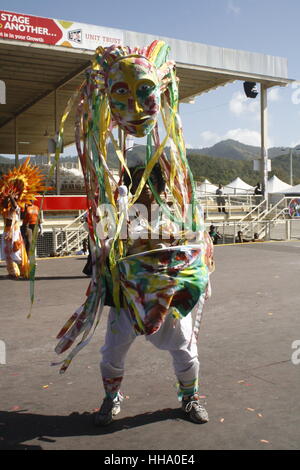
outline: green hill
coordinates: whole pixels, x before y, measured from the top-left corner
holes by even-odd
[[[253,171],[253,159],[259,158],[261,148],[248,145],[232,140],[227,140],[205,149],[187,149],[187,155],[195,181],[202,181],[207,178],[214,184],[220,183],[224,185],[229,183],[237,177],[239,177],[249,184],[254,185],[260,180],[260,176],[258,172]],[[271,159],[272,171],[268,173],[269,178],[275,175],[286,183],[290,182],[290,166],[289,151],[287,150],[285,155],[282,155],[282,151],[280,147],[268,149],[269,157]],[[128,154],[128,159],[140,162],[145,160],[145,145],[136,145]],[[293,160],[293,184],[300,184],[300,156],[294,153]],[[111,168],[118,168],[119,162],[112,145],[109,145],[108,158],[108,163]],[[0,164],[4,165],[13,163],[13,159],[8,158],[0,155]],[[36,156],[32,158],[35,164],[39,164],[45,161],[45,156]],[[77,161],[77,157],[72,156],[63,157],[63,161],[68,162]],[[202,154],[205,150],[209,154]],[[168,148],[166,152],[168,156]]]
[[[198,181],[202,181],[206,178],[215,184],[220,183],[224,185],[228,184],[237,177],[239,177],[247,183],[254,186],[260,179],[259,173],[253,170],[253,161],[241,160],[233,160],[196,154],[188,151],[187,153],[190,166],[195,179]],[[275,175],[284,182],[289,183],[289,159],[286,155],[272,159],[272,171],[267,174],[269,178]],[[293,166],[294,184],[300,184],[300,156],[293,156]]]
[[[231,139],[226,139],[228,140],[221,141],[214,145],[213,146],[199,149],[193,149],[189,150],[191,153],[204,155],[233,160],[251,160],[255,159],[260,158],[261,151],[260,147],[251,145],[247,145],[235,140]],[[283,153],[282,147],[273,147],[268,149],[268,155],[270,159],[272,159],[282,155]],[[285,151],[288,152],[289,150]]]

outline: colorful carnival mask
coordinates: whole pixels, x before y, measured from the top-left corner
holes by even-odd
[[[146,59],[140,56],[130,56],[122,59],[113,64],[107,75],[107,83],[108,95],[112,114],[117,123],[126,131],[130,134],[138,137],[142,137],[150,133],[156,123],[160,107],[160,88],[155,66]]]

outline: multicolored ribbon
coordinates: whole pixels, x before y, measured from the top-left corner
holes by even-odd
[[[174,62],[168,60],[169,46],[163,41],[155,41],[149,46],[141,49],[122,46],[98,47],[83,84],[69,101],[62,120],[58,137],[56,160],[59,156],[65,121],[76,101],[75,136],[77,149],[83,171],[88,203],[88,220],[93,262],[93,274],[86,302],[68,321],[59,334],[60,341],[56,349],[58,355],[71,347],[78,336],[82,334],[82,339],[64,362],[61,371],[65,371],[74,355],[88,342],[101,316],[109,285],[113,286],[112,298],[118,311],[124,301],[134,317],[137,332],[149,334],[157,329],[167,311],[171,310],[176,317],[184,316],[206,292],[211,263],[207,255],[210,242],[205,236],[202,211],[196,200],[193,177],[188,164],[180,119],[178,113],[179,94]],[[143,174],[134,195],[129,191],[126,203],[129,210],[138,199],[146,183],[148,183],[159,206],[177,228],[182,246],[162,252],[152,252],[131,257],[127,256],[131,241],[121,238],[124,214],[118,206],[119,186],[123,184],[124,173],[130,175],[129,164],[130,153],[126,149],[127,138],[135,129],[134,123],[130,133],[121,114],[116,113],[116,107],[126,107],[122,101],[114,102],[111,85],[113,81],[118,87],[118,73],[124,72],[125,76],[134,76],[135,68],[137,78],[143,66],[153,78],[153,102],[153,117],[160,112],[165,132],[161,139],[157,122],[146,117],[148,123],[147,140]],[[109,204],[116,229],[108,254],[105,242],[98,234],[96,225],[104,221],[105,213],[97,208]],[[156,164],[160,166],[168,194],[168,205],[158,194],[150,179],[151,172]],[[108,160],[108,144],[114,149],[119,162],[119,174],[116,179],[111,172]],[[197,240],[198,248],[189,247],[191,235]],[[137,122],[136,128],[138,138],[143,126]],[[150,106],[146,95],[141,95],[146,106]],[[159,105],[159,109],[154,108],[155,100]],[[166,151],[167,145],[170,149],[170,156]],[[118,130],[118,138],[114,133],[114,129]]]

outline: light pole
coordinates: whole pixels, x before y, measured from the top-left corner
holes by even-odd
[[[300,146],[298,145],[296,146],[290,150],[290,183],[293,187],[293,154],[294,150],[300,150]]]
[[[290,185],[293,186],[293,148],[291,148],[290,151]]]
[[[296,150],[300,150],[300,147],[298,143],[295,147],[290,148],[290,152],[289,156],[290,160],[290,185],[293,186],[293,152]],[[283,151],[288,150],[288,148],[282,148]]]
[[[298,143],[295,147],[291,148],[290,153],[290,183],[293,187],[293,155],[294,151],[296,151],[300,150],[300,147]]]

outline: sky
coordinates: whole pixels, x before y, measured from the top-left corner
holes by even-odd
[[[223,47],[283,57],[288,59],[288,77],[297,81],[290,86],[272,88],[268,94],[268,123],[269,147],[293,147],[300,144],[300,61],[299,34],[300,0],[221,0],[153,0],[146,2],[139,0],[116,0],[112,1],[88,0],[81,2],[51,0],[51,3],[35,0],[1,0],[1,9],[14,12],[122,29],[196,42]],[[229,138],[251,145],[260,145],[260,106],[258,97],[254,100],[245,98],[242,82],[239,81],[197,97],[194,104],[180,104],[180,110],[186,145],[192,148],[203,148]]]

